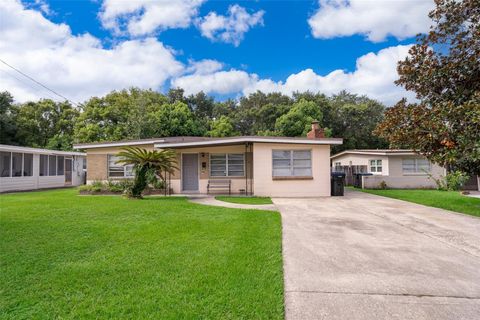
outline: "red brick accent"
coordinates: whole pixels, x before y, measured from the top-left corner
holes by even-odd
[[[320,128],[319,122],[317,121],[313,121],[311,126],[312,130],[307,133],[307,138],[311,139],[324,138],[325,138],[325,136],[323,128]]]

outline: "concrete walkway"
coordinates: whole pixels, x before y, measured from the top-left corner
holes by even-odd
[[[195,203],[214,206],[218,206],[230,208],[245,209],[254,209],[274,211],[278,211],[278,210],[275,205],[271,204],[261,205],[239,204],[233,203],[217,200],[212,196],[206,196],[202,197],[193,197],[189,198],[190,201]]]
[[[469,216],[383,197],[350,191],[343,197],[308,199],[272,199],[282,214],[286,319],[413,319],[480,319],[480,219]]]
[[[470,192],[467,196],[476,198],[480,198],[480,191],[470,191]]]

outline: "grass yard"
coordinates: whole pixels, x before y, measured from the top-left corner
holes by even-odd
[[[383,190],[359,189],[354,189],[361,191],[382,196],[408,201],[420,204],[444,209],[480,217],[480,199],[462,195],[458,192],[454,191],[424,190],[420,189],[412,190],[391,189]]]
[[[143,200],[128,200],[118,196],[78,196],[74,189],[0,195],[0,319],[76,319],[80,318],[179,319],[283,319],[283,283],[281,249],[281,227],[280,216],[277,212],[232,209],[192,204],[183,198],[150,197]]]
[[[215,199],[222,201],[233,203],[242,204],[260,205],[267,204],[272,204],[271,198],[267,197],[255,197],[235,196],[216,196]]]

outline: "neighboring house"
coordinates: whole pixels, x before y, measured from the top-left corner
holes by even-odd
[[[446,174],[446,170],[442,167],[432,163],[424,157],[411,150],[377,149],[368,149],[364,150],[347,150],[339,153],[331,157],[332,169],[334,171],[346,166],[364,166],[367,172],[373,175],[363,177],[363,188],[379,188],[381,183],[385,182],[388,188],[435,188],[436,184],[430,175],[437,179]]]
[[[175,149],[177,156],[179,169],[171,176],[170,185],[174,193],[207,193],[207,184],[221,180],[231,182],[232,193],[239,194],[243,193],[262,196],[304,197],[330,196],[330,146],[342,144],[342,139],[324,138],[322,130],[315,121],[306,138],[247,136],[220,138],[192,137],[171,137],[141,140],[79,144],[73,147],[86,151],[88,164],[87,183],[97,180],[118,179],[133,177],[132,167],[118,165],[116,155],[122,147],[135,146],[147,149]],[[216,190],[223,193],[228,190]]]
[[[43,188],[53,188],[69,186],[77,186],[84,183],[85,174],[84,170],[86,163],[86,154],[78,152],[70,152],[24,147],[5,145],[0,145],[0,192],[42,189]]]

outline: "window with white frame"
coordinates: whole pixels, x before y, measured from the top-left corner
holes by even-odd
[[[0,152],[0,177],[16,177],[33,176],[33,154],[28,154],[12,152]]]
[[[241,177],[245,175],[245,158],[243,153],[237,154],[232,153],[230,154],[210,154],[210,177]]]
[[[124,165],[116,163],[122,158],[114,155],[108,155],[108,177],[117,178],[127,178],[132,177],[134,176],[133,169],[133,165]]]
[[[341,167],[341,162],[336,162],[335,161],[334,166],[336,170],[337,168],[340,169]]]
[[[275,177],[312,177],[312,171],[311,150],[272,150],[272,164],[273,170],[272,175]]]
[[[378,159],[372,159],[374,160],[370,160],[369,163],[370,172],[373,173],[381,173],[383,169],[382,166],[382,160]]]
[[[421,158],[410,158],[406,159],[402,159],[402,170],[404,174],[423,174],[427,173],[431,171],[431,164],[427,159]]]

